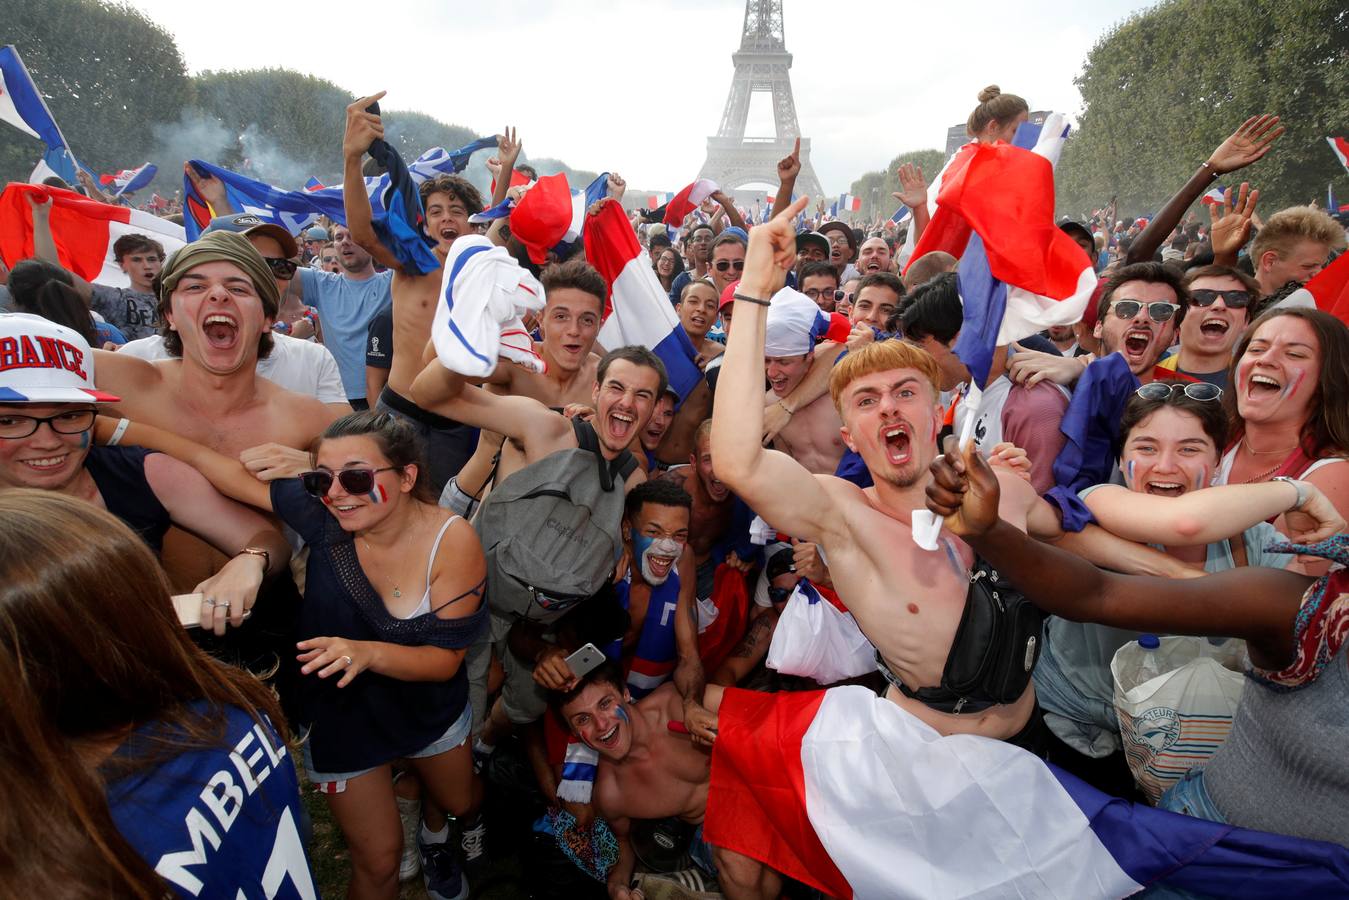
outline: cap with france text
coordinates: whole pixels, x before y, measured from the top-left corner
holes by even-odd
[[[73,330],[36,315],[15,313],[0,315],[0,403],[12,404],[37,403],[88,403],[117,402],[121,398],[97,390],[94,381],[94,358],[87,341]]]

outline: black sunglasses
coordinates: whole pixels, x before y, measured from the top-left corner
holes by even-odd
[[[367,494],[372,492],[375,484],[375,475],[379,472],[402,469],[397,466],[378,468],[348,468],[334,472],[327,470],[313,470],[304,472],[299,475],[303,488],[312,496],[320,499],[328,495],[335,478],[348,494]]]
[[[1204,289],[1191,290],[1191,297],[1193,305],[1197,307],[1209,307],[1220,297],[1224,300],[1225,306],[1232,309],[1239,309],[1246,308],[1252,300],[1251,294],[1243,289],[1218,290]]]
[[[785,603],[789,598],[796,588],[785,588],[769,586],[767,590],[768,597],[772,603],[777,604]]]
[[[1151,401],[1168,401],[1178,389],[1187,397],[1192,400],[1204,402],[1214,401],[1220,398],[1222,394],[1221,388],[1206,382],[1191,383],[1173,382],[1151,382],[1140,387],[1135,392],[1138,396]]]
[[[1149,318],[1156,323],[1164,323],[1170,320],[1179,308],[1177,304],[1163,301],[1144,302],[1130,299],[1120,299],[1111,302],[1110,307],[1119,319],[1128,320],[1135,318],[1141,309],[1146,306]]]
[[[743,271],[744,267],[744,259],[730,260],[723,260],[716,261],[715,267],[718,272],[724,272],[733,267],[737,271]]]
[[[265,261],[275,276],[279,278],[288,280],[294,277],[299,265],[293,260],[285,258],[278,258],[264,257]]]

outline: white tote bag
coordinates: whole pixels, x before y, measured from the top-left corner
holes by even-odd
[[[824,686],[868,673],[876,668],[874,648],[858,627],[851,614],[840,610],[823,597],[806,581],[801,581],[787,601],[776,625],[766,660],[767,666],[785,674],[808,677]]]
[[[1151,678],[1143,669],[1147,651],[1135,640],[1118,649],[1110,665],[1115,684],[1114,699],[1126,758],[1137,784],[1153,804],[1192,767],[1206,763],[1228,735],[1244,685],[1245,642],[1231,639],[1218,646],[1198,636],[1161,636],[1159,649],[1152,651],[1159,674]]]

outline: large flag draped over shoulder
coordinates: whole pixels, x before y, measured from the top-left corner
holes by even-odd
[[[1118,898],[1155,883],[1228,898],[1344,897],[1349,889],[1349,847],[1240,829],[1111,798],[1026,751],[1001,741],[963,734],[945,736],[865,687],[843,687],[827,691],[769,694],[727,688],[719,710],[704,835],[708,842],[755,858],[786,874],[838,898]]]
[[[1343,253],[1311,279],[1300,289],[1291,293],[1285,298],[1276,303],[1272,308],[1293,307],[1313,307],[1334,315],[1349,326],[1349,253]]]
[[[200,160],[190,160],[199,172],[213,175],[222,181],[234,211],[252,213],[265,221],[277,224],[294,234],[313,223],[322,214],[340,223],[346,223],[341,186],[310,190],[287,191]],[[495,146],[495,138],[482,138],[454,151],[437,148],[430,149],[407,167],[408,174],[416,185],[439,174],[456,174],[466,167],[473,152]],[[209,223],[212,214],[204,198],[194,191],[190,180],[185,174],[183,191],[185,226],[190,239],[195,240]],[[378,223],[389,214],[383,199],[393,183],[389,173],[365,179],[366,191],[370,198],[374,221]]]
[[[113,258],[113,246],[118,237],[133,233],[143,234],[161,243],[168,255],[186,244],[183,227],[148,213],[91,200],[75,192],[41,186],[10,183],[0,195],[0,254],[10,266],[34,255],[32,213],[27,197],[52,197],[50,224],[61,265],[88,281],[115,286],[126,286],[130,282]]]
[[[667,370],[670,385],[682,401],[701,379],[701,372],[695,362],[697,355],[631,226],[618,202],[605,202],[596,215],[587,217],[583,235],[586,257],[605,279],[610,289],[607,317],[598,336],[599,343],[608,350],[635,344],[647,347],[660,357]]]
[[[46,147],[42,165],[74,187],[77,183],[77,163],[68,148],[61,132],[14,46],[0,47],[0,119],[35,138],[42,140]]]

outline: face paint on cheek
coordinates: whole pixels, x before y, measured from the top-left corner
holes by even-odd
[[[1285,387],[1280,397],[1280,401],[1285,400],[1295,392],[1302,382],[1305,376],[1305,370],[1298,370],[1294,377]]]
[[[329,506],[333,506],[333,501],[330,496],[326,494],[322,496],[321,500],[325,505]]]
[[[366,498],[373,504],[386,503],[388,499],[387,493],[383,485],[376,484],[373,490],[366,494]]]
[[[1131,459],[1126,463],[1125,478],[1126,487],[1127,487],[1131,490],[1133,489],[1135,478],[1135,461]]]
[[[79,448],[82,450],[87,449],[90,445],[90,433],[87,431],[79,434]]]
[[[639,561],[642,578],[652,585],[661,585],[667,580],[683,550],[683,543],[667,538],[655,539],[633,533],[632,538],[633,552]],[[652,557],[662,558],[662,566],[665,560],[670,560],[669,568],[662,574],[655,573],[652,566]]]
[[[1201,467],[1195,476],[1194,490],[1199,490],[1206,486],[1208,481],[1208,471],[1207,467]]]
[[[620,704],[614,708],[615,715],[625,723],[629,723],[630,721],[629,715],[625,707]]]

